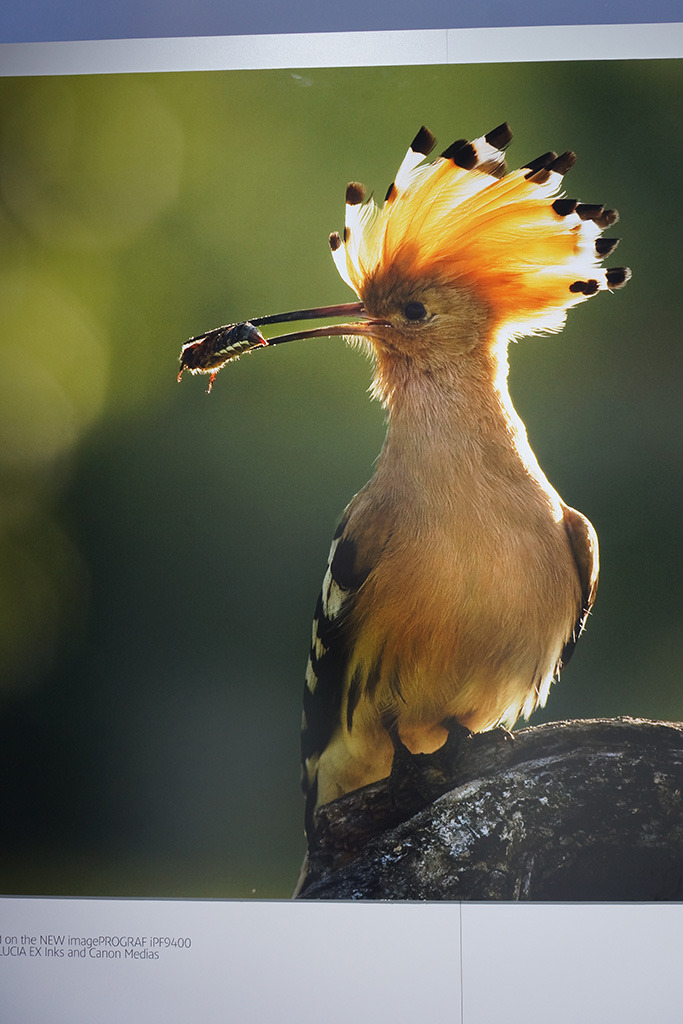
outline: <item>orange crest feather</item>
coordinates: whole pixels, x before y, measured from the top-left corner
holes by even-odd
[[[362,300],[365,284],[386,274],[408,281],[433,278],[453,287],[472,288],[492,310],[496,328],[510,335],[561,328],[567,309],[599,291],[621,287],[631,275],[627,268],[605,269],[599,264],[618,242],[600,237],[602,230],[617,221],[617,211],[558,197],[564,174],[574,164],[574,153],[547,153],[520,169],[506,174],[504,150],[512,135],[505,123],[472,143],[460,139],[431,163],[423,162],[435,143],[432,134],[423,127],[411,145],[381,208],[371,199],[364,203],[364,189],[355,183],[347,187],[346,224],[343,238],[335,233],[329,239],[339,273]]]

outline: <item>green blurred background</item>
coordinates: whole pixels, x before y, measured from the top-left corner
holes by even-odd
[[[287,897],[292,889],[304,849],[298,774],[300,697],[313,611],[332,531],[346,502],[368,477],[383,437],[383,411],[366,397],[370,365],[340,339],[302,342],[243,359],[222,372],[208,397],[205,377],[176,381],[178,350],[190,335],[251,316],[354,298],[333,269],[326,236],[343,225],[345,183],[355,178],[382,196],[418,126],[427,123],[444,147],[459,136],[477,137],[507,118],[515,134],[508,161],[514,167],[550,148],[578,152],[567,194],[620,208],[622,245],[610,265],[629,264],[635,276],[623,293],[599,296],[572,312],[562,336],[525,340],[511,350],[511,390],[543,468],[564,499],[590,516],[601,538],[602,578],[596,609],[572,663],[535,720],[622,715],[683,719],[679,666],[683,652],[681,343],[681,62],[643,61],[144,75],[0,80],[0,751],[0,889],[7,894]]]

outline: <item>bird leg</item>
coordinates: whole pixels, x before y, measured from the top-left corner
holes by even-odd
[[[400,738],[396,713],[386,712],[382,717],[382,724],[391,739],[394,753],[389,781],[395,806],[417,803],[423,806],[433,801],[455,783],[466,744],[473,734],[452,717],[442,723],[448,731],[446,742],[437,750],[430,754],[413,754]]]
[[[394,754],[391,772],[392,776],[403,771],[408,771],[410,766],[414,761],[414,756],[401,739],[398,726],[398,715],[394,712],[384,712],[381,717],[382,725],[388,734],[394,750]]]
[[[425,777],[419,759],[425,755],[414,755],[403,742],[400,736],[396,713],[386,711],[382,716],[382,724],[389,736],[394,752],[389,780],[390,801],[396,809],[408,806],[416,809],[424,806],[432,801],[434,797]]]
[[[434,768],[443,773],[446,778],[452,778],[457,774],[457,770],[466,749],[466,745],[473,735],[472,731],[463,725],[454,717],[449,717],[440,724],[449,732],[445,743],[431,755]]]

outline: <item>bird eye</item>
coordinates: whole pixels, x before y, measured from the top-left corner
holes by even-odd
[[[422,303],[413,301],[405,305],[403,312],[406,319],[413,321],[423,320],[427,314],[426,309]]]

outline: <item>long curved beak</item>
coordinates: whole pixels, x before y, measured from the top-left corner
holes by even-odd
[[[265,316],[240,323],[218,327],[202,335],[190,338],[181,349],[178,381],[185,370],[195,373],[211,374],[207,391],[211,391],[217,372],[228,362],[257,348],[269,347],[298,339],[371,333],[371,326],[381,322],[370,320],[330,325],[301,330],[267,339],[257,329],[267,325],[350,315],[360,317],[365,311],[361,302],[312,308]]]

